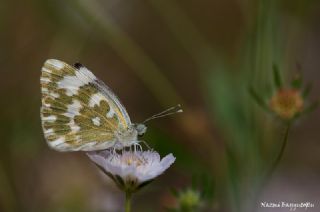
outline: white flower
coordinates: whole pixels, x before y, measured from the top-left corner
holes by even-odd
[[[134,151],[125,151],[124,149],[122,153],[118,153],[114,151],[105,150],[98,152],[91,152],[87,154],[91,160],[97,164],[99,168],[115,181],[118,186],[123,190],[133,192],[152,181],[156,177],[163,173],[175,161],[175,157],[171,154],[167,155],[161,161],[160,156],[157,152],[153,151],[139,151],[141,150]]]

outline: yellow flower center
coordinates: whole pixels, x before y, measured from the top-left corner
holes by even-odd
[[[290,119],[292,118],[300,112],[302,111],[303,107],[303,99],[300,94],[301,93],[297,90],[291,89],[282,89],[275,93],[273,97],[271,98],[270,102],[270,106],[273,111],[280,117],[284,119]]]
[[[136,155],[132,154],[128,155],[126,155],[121,158],[121,162],[129,166],[132,165],[138,166],[137,167],[145,164],[146,163],[145,159]]]

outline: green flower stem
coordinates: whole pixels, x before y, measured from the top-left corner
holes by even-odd
[[[188,52],[193,58],[199,68],[200,69],[206,71],[212,71],[212,67],[216,64],[213,61],[215,60],[216,56],[213,49],[210,44],[210,43],[197,28],[197,27],[193,22],[186,14],[184,10],[180,6],[180,5],[170,0],[149,0],[150,3],[167,25],[177,40]]]
[[[269,171],[267,175],[267,178],[269,178],[272,174],[278,165],[282,157],[283,157],[284,151],[286,147],[288,139],[289,131],[289,130],[291,126],[291,125],[289,122],[286,128],[284,136],[282,142],[281,148],[278,155],[277,156],[272,165],[270,170]]]
[[[130,212],[131,210],[131,194],[133,194],[129,191],[126,192],[125,203],[125,212]]]
[[[111,46],[115,51],[131,68],[134,72],[149,89],[162,105],[169,105],[176,101],[183,105],[183,100],[172,84],[163,74],[161,70],[155,62],[145,53],[144,49],[140,46],[123,30],[119,26],[105,11],[103,11],[97,1],[75,1],[69,0],[68,2],[81,16],[83,18],[94,27],[95,33],[101,34],[107,44]]]
[[[282,141],[281,148],[277,156],[273,162],[270,168],[267,173],[263,176],[261,182],[257,187],[255,193],[258,195],[255,195],[253,202],[256,203],[257,203],[260,196],[259,194],[261,193],[263,187],[267,184],[268,180],[272,175],[275,169],[276,169],[280,162],[283,156],[285,149],[287,145],[288,140],[289,132],[291,125],[291,123],[288,123],[286,127],[285,133],[283,138]]]

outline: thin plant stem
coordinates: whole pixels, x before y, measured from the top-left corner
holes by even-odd
[[[172,84],[163,74],[158,66],[132,38],[123,30],[101,9],[102,7],[95,1],[67,1],[72,7],[76,9],[79,14],[89,23],[93,25],[95,30],[101,34],[104,41],[112,47],[115,51],[131,68],[134,72],[149,89],[162,105],[169,105],[176,101],[183,105],[183,100]]]
[[[165,22],[168,27],[176,38],[179,43],[185,48],[192,57],[196,63],[200,70],[207,71],[212,71],[212,67],[213,67],[216,56],[212,47],[210,43],[197,28],[193,21],[188,17],[183,9],[178,4],[173,1],[169,0],[160,0],[162,1],[154,0],[148,0],[151,4]]]
[[[130,212],[131,210],[131,192],[129,191],[126,192],[125,201],[125,212]]]
[[[279,164],[282,158],[287,144],[289,132],[291,125],[289,122],[286,127],[285,133],[283,138],[281,148],[276,158],[272,164],[270,169],[266,176],[266,178],[272,177],[271,176],[276,168]]]
[[[289,132],[291,125],[291,123],[289,122],[286,127],[284,135],[282,141],[281,147],[279,152],[277,155],[277,156],[271,165],[270,169],[267,172],[263,177],[261,181],[260,186],[259,184],[255,193],[258,195],[255,195],[253,203],[257,203],[261,192],[263,187],[267,184],[268,180],[272,175],[279,164],[284,154],[285,149],[287,145],[288,140]]]

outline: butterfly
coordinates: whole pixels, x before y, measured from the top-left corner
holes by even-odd
[[[106,149],[112,147],[117,147],[121,148],[133,145],[138,143],[138,136],[142,136],[146,132],[147,128],[144,123],[152,119],[172,114],[178,112],[182,112],[179,105],[168,109],[149,118],[142,123],[136,124],[131,122],[129,115],[119,99],[109,87],[100,80],[90,71],[80,63],[76,63],[72,66],[62,61],[54,59],[47,59],[42,67],[40,80],[42,97],[41,116],[41,121],[44,134],[47,144],[52,148],[58,151],[93,151]]]

